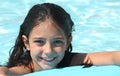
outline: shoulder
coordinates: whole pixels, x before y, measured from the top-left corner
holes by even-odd
[[[88,53],[71,53],[71,63],[69,64],[74,65],[78,65],[83,64],[85,60],[88,55]]]
[[[72,59],[77,58],[78,59],[82,59],[89,55],[88,53],[71,53],[71,55]]]
[[[89,53],[78,53],[74,52],[70,54],[72,55],[70,56],[74,57],[78,56],[83,57],[87,55]]]

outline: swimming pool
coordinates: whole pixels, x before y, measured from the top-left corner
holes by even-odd
[[[100,51],[119,50],[120,48],[120,25],[120,0],[18,0],[20,1],[12,0],[3,0],[5,1],[0,0],[0,41],[0,64],[5,64],[9,56],[9,51],[13,45],[15,40],[18,33],[20,24],[22,23],[28,11],[34,4],[39,3],[48,2],[52,2],[60,5],[71,14],[71,16],[75,24],[75,30],[73,33],[73,42],[72,40],[73,46],[73,52],[95,52]]]

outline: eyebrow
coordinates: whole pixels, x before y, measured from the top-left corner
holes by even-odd
[[[45,39],[43,38],[32,38],[36,40],[37,39]]]
[[[39,40],[46,40],[43,38],[33,38],[33,42],[39,42]]]
[[[32,38],[35,40],[46,39],[44,38]],[[62,37],[55,37],[57,38],[52,38],[55,39],[65,39]]]

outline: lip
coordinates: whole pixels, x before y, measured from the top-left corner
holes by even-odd
[[[57,57],[50,58],[46,58],[40,57],[40,59],[45,61],[46,62],[51,62],[55,60],[56,58]]]

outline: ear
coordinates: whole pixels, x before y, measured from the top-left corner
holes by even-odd
[[[29,50],[30,50],[29,43],[29,42],[28,38],[24,35],[22,35],[22,39],[24,43],[26,49]]]

